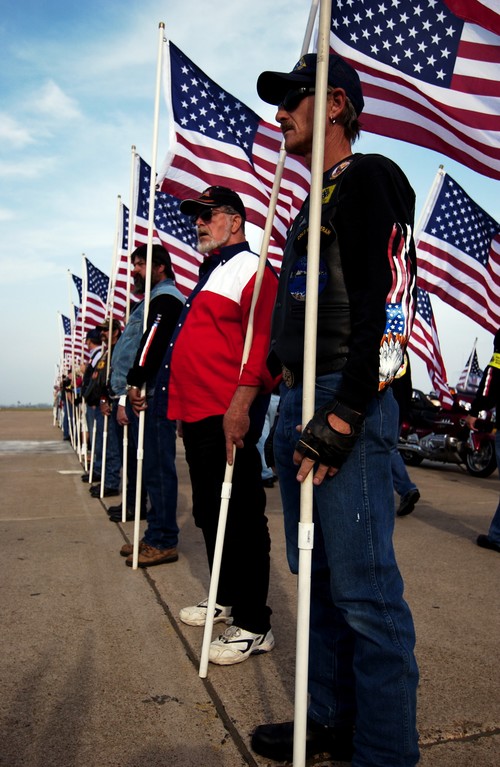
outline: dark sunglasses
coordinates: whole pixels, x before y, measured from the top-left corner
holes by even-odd
[[[198,212],[190,217],[193,225],[195,225],[198,219],[201,219],[205,224],[211,221],[214,213],[221,212],[216,208],[207,207],[202,209]]]
[[[299,105],[304,98],[315,93],[315,88],[311,86],[304,86],[300,88],[288,91],[279,106],[281,108],[288,112],[294,111]]]

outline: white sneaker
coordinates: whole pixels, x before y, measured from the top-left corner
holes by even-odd
[[[208,598],[196,605],[182,608],[179,613],[180,620],[186,624],[193,626],[204,626],[206,621]],[[228,625],[232,624],[231,607],[227,606],[222,606],[216,603],[214,613],[214,623],[224,622]]]
[[[275,642],[271,629],[265,634],[255,634],[235,626],[229,626],[221,636],[211,642],[209,650],[209,658],[210,662],[220,665],[231,665],[245,661],[250,655],[268,652],[274,648]]]

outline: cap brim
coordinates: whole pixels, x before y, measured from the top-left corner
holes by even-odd
[[[218,203],[214,202],[209,202],[193,199],[182,200],[179,207],[182,214],[189,215],[194,215],[199,211],[204,208],[213,208],[218,207]]]
[[[266,71],[259,76],[257,83],[257,91],[260,98],[266,102],[274,105],[278,105],[283,102],[284,97],[293,85],[310,85],[313,81],[310,76],[301,75],[297,72],[285,73]]]

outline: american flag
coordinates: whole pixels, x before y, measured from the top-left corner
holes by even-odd
[[[113,315],[120,318],[124,318],[127,314],[127,294],[128,296],[129,304],[136,303],[140,300],[132,291],[133,285],[132,268],[130,264],[128,251],[129,249],[129,210],[126,205],[120,202],[121,208],[119,219],[119,230],[117,234],[118,240],[118,254],[115,272],[113,303]]]
[[[179,207],[181,200],[174,196],[165,192],[157,191],[155,195],[155,206],[153,242],[163,244],[169,252],[178,288],[187,297],[198,281],[198,274],[202,256],[196,251],[197,241],[196,229],[190,218],[180,213]],[[136,247],[147,242],[149,213],[149,201],[151,178],[151,168],[142,158],[138,157],[138,176],[136,186],[137,191],[134,242]]]
[[[429,296],[423,289],[417,287],[417,304],[415,317],[409,341],[408,348],[416,353],[425,363],[434,389],[443,407],[451,408],[454,402],[447,381],[446,371],[441,353],[438,335]]]
[[[61,313],[61,317],[63,328],[63,359],[67,357],[71,357],[72,355],[73,344],[72,343],[72,332],[71,319]]]
[[[457,383],[457,390],[469,393],[475,393],[477,390],[481,381],[483,372],[480,368],[477,355],[477,351],[474,349],[471,353]]]
[[[439,296],[443,300],[493,333],[500,327],[500,225],[471,199],[465,192],[448,174],[439,173],[434,202],[425,219],[417,240],[418,282],[420,287]]]
[[[171,140],[171,148],[159,177],[162,189],[183,199],[201,191],[211,185],[224,185],[240,194],[246,208],[248,221],[262,228],[265,224],[282,137],[278,127],[264,121],[252,110],[214,82],[172,43],[167,42],[164,54],[166,98],[174,122]],[[300,160],[287,157],[275,216],[269,253],[272,264],[279,267],[287,230],[296,216],[309,190],[310,174]]]
[[[500,34],[500,7],[497,0],[445,0],[446,6],[459,17],[465,20],[484,27],[497,35]]]
[[[95,266],[85,257],[86,270],[87,274],[86,290],[84,302],[85,332],[90,329],[103,322],[106,318],[106,314],[109,285],[109,277]]]
[[[83,281],[81,278],[76,275],[72,274],[72,279],[77,289],[78,294],[79,298],[79,302],[81,305],[83,298]]]
[[[365,101],[361,122],[365,130],[405,141],[438,151],[485,175],[500,179],[500,37],[481,26],[469,23],[453,13],[442,0],[336,0],[332,13],[331,48],[352,64],[360,75]],[[458,1],[447,5],[455,7]]]
[[[61,316],[63,327],[63,331],[65,336],[71,336],[71,322],[70,318],[66,317],[67,316],[61,314]]]

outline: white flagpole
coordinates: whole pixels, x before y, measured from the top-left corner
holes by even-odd
[[[317,317],[320,251],[321,210],[324,166],[324,154],[331,15],[331,0],[321,0],[318,36],[317,65],[315,89],[316,94],[313,129],[313,151],[312,158],[306,293],[304,347],[302,421],[304,425],[313,417],[315,408]],[[314,540],[313,507],[313,470],[301,485],[300,502],[300,518],[298,534],[299,562],[296,643],[295,705],[294,726],[293,767],[304,767],[306,758],[309,628],[312,553]]]
[[[233,448],[233,465],[227,464],[221,493],[221,502],[211,576],[201,653],[199,671],[200,678],[206,678],[208,673],[209,653],[212,634],[216,600],[218,587],[228,510],[231,492],[234,461],[238,453]],[[259,262],[254,289],[242,361],[242,369],[248,358],[253,338],[253,317],[262,282],[278,196],[286,158],[286,152],[282,143],[276,168],[259,258]],[[308,22],[302,48],[301,55],[307,52],[311,38],[319,0],[312,0]]]
[[[118,194],[117,201],[117,211],[115,223],[115,241],[112,258],[111,276],[109,281],[107,298],[106,303],[106,312],[109,312],[108,341],[108,345],[106,365],[106,381],[109,381],[112,347],[113,325],[114,293],[116,278],[115,273],[116,269],[117,253],[118,227],[118,218],[120,211],[121,198]],[[109,422],[109,415],[105,415],[104,418],[102,455],[102,470],[100,486],[100,498],[104,498],[106,459]]]
[[[465,382],[465,391],[467,391],[469,386],[469,384],[470,374],[473,362],[474,354],[476,349],[477,341],[477,336],[474,342],[472,350],[470,354]]]
[[[133,227],[133,216],[132,209],[134,197],[135,179],[135,165],[136,147],[132,144],[131,151],[131,163],[129,193],[129,220],[127,242],[126,288],[125,324],[128,322],[130,314],[130,283],[132,240],[134,228]],[[128,499],[128,488],[126,478],[128,474],[128,453],[129,431],[128,424],[123,425],[123,474],[124,480],[122,484],[122,523],[126,523],[126,518]],[[122,226],[125,226],[124,208],[121,209],[122,220]],[[122,240],[124,233],[122,231]]]
[[[156,173],[158,142],[159,113],[161,89],[162,59],[165,23],[159,22],[157,65],[155,93],[155,102],[153,128],[153,140],[150,185],[146,271],[144,305],[144,314],[143,331],[145,332],[147,328],[148,313],[151,289],[151,276],[154,218],[156,183]],[[139,417],[139,423],[137,453],[137,476],[133,544],[132,568],[137,570],[138,564],[141,501],[142,491],[143,448],[144,442],[145,412],[141,411]],[[146,398],[146,383],[141,390],[141,396]]]
[[[131,166],[130,173],[129,196],[129,223],[127,243],[128,243],[127,254],[127,270],[126,297],[126,311],[125,318],[127,323],[130,315],[130,288],[131,254],[133,250],[133,237],[135,229],[135,193],[136,161],[136,145],[131,145]]]
[[[442,163],[439,167],[428,194],[415,228],[414,237],[416,248],[418,248],[418,241],[420,233],[425,226],[432,210],[440,190],[445,173]]]

